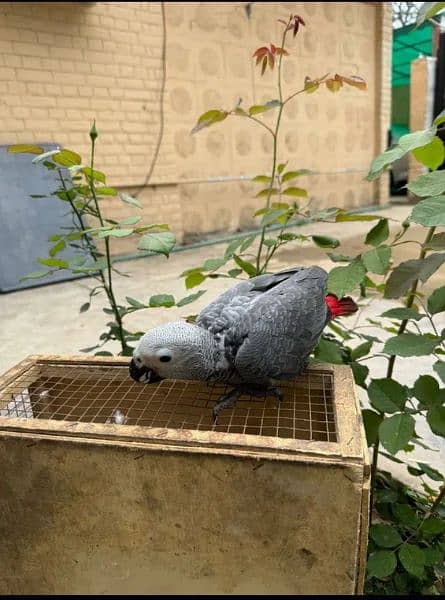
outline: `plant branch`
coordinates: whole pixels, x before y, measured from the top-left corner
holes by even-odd
[[[370,506],[370,519],[371,521],[373,507],[374,497],[375,478],[377,469],[379,449],[379,440],[377,437],[373,450],[373,456],[371,468],[371,483]],[[411,288],[407,296],[405,304],[406,308],[411,308],[414,302],[414,301],[419,281],[417,278],[413,283]],[[393,373],[396,357],[396,355],[390,355],[386,377],[390,379]],[[426,246],[434,234],[436,227],[430,227],[427,234],[424,244]],[[397,335],[401,335],[405,330],[409,320],[405,318],[400,325]],[[427,250],[423,247],[419,255],[419,260],[424,260]],[[384,417],[384,413],[378,413],[383,417]]]

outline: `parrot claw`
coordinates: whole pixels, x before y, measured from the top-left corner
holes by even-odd
[[[237,401],[241,394],[239,390],[235,389],[230,392],[222,396],[221,398],[213,408],[212,412],[214,425],[217,424],[217,420],[220,413],[223,409],[232,407]]]

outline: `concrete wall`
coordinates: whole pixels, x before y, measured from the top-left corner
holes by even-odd
[[[290,45],[291,56],[284,63],[284,93],[301,88],[305,75],[321,76],[329,71],[362,75],[368,82],[368,92],[346,89],[335,95],[323,89],[312,95],[297,96],[284,117],[279,158],[298,168],[309,168],[322,172],[301,182],[308,186],[314,206],[360,206],[386,200],[387,186],[362,182],[372,157],[385,146],[390,110],[390,58],[391,36],[390,3],[252,3],[249,20],[243,3],[165,3],[166,25],[166,85],[164,97],[165,127],[160,155],[149,186],[142,191],[143,215],[146,222],[168,222],[179,236],[252,226],[250,214],[258,205],[252,184],[239,179],[270,169],[270,143],[265,132],[234,118],[190,137],[190,131],[199,115],[209,108],[231,108],[241,96],[246,106],[276,97],[273,73],[261,77],[250,56],[263,43],[278,42],[281,29],[276,19],[294,12],[306,18],[307,26]],[[56,142],[88,155],[88,128],[95,117],[100,135],[96,166],[109,174],[109,184],[131,191],[145,182],[160,129],[160,98],[162,87],[162,47],[164,40],[161,2],[40,3],[2,3],[0,10],[0,100],[2,108],[0,143]],[[112,200],[108,214],[128,214],[128,207]],[[209,183],[220,176],[231,179],[227,182]],[[132,248],[121,239],[121,252]],[[273,114],[261,118],[271,124]]]

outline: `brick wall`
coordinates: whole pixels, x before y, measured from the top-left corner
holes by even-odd
[[[169,3],[165,3],[167,42],[167,78],[164,101],[165,124],[161,153],[149,186],[141,194],[145,222],[169,222],[181,241],[183,233],[206,232],[252,226],[250,212],[257,207],[252,184],[238,179],[258,173],[270,164],[270,141],[248,123],[226,122],[195,136],[189,136],[197,116],[212,106],[232,107],[241,95],[246,105],[276,97],[272,75],[261,76],[252,66],[251,52],[264,42],[277,41],[280,32],[276,19],[294,11],[305,17],[308,25],[292,44],[292,56],[286,59],[283,75],[286,90],[299,89],[306,75],[320,76],[329,70],[365,76],[370,88],[365,94],[351,88],[334,95],[323,89],[312,96],[300,96],[283,119],[282,155],[291,165],[319,170],[322,174],[305,179],[314,205],[362,206],[382,199],[375,186],[362,181],[370,161],[382,144],[382,131],[386,128],[389,111],[390,3],[253,3],[251,16],[248,20],[243,3]],[[108,184],[130,191],[143,183],[149,169],[159,131],[163,30],[160,2],[0,3],[0,92],[1,112],[0,143],[57,142],[86,156],[89,148],[88,128],[95,117],[99,133],[97,167],[108,174]],[[111,199],[107,212],[111,215],[128,214],[128,208]],[[130,250],[132,246],[122,239],[119,249]],[[225,177],[233,180],[211,183],[214,177]],[[271,115],[263,117],[270,123]]]

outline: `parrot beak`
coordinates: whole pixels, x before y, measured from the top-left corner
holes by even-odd
[[[129,371],[131,378],[138,382],[149,384],[147,383],[160,382],[163,378],[159,376],[156,372],[146,366],[138,367],[132,358],[129,368]]]

